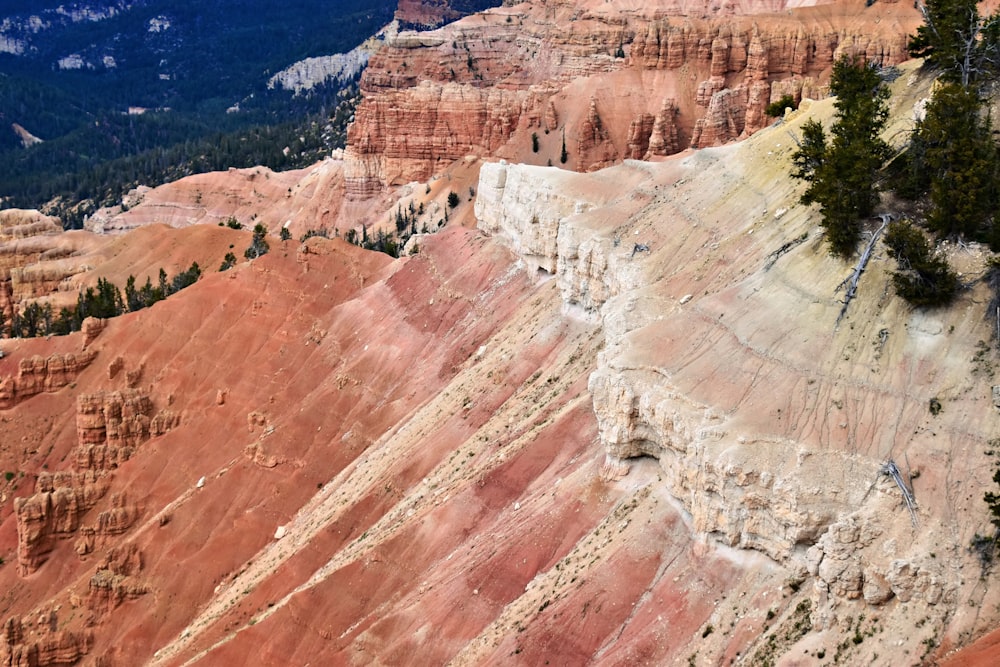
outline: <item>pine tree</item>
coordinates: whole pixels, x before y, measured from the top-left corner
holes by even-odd
[[[922,156],[924,171],[930,180],[931,207],[927,220],[929,227],[941,237],[961,235],[971,239],[996,242],[992,229],[992,212],[997,202],[997,151],[992,139],[989,119],[981,113],[982,102],[973,88],[950,82],[937,89],[927,107],[925,118],[917,127],[913,142]]]
[[[269,245],[265,238],[267,231],[266,227],[262,223],[257,223],[254,228],[251,245],[246,250],[244,254],[246,259],[255,259],[265,254],[269,251]]]
[[[819,203],[823,218],[822,223],[832,254],[846,258],[854,253],[860,236],[862,220],[872,214],[879,200],[879,171],[892,152],[890,148],[880,137],[888,116],[888,90],[883,87],[877,71],[862,61],[845,57],[835,62],[830,87],[836,98],[837,117],[831,129],[831,139],[828,144],[823,128],[816,122],[805,123],[803,140],[792,158],[796,168],[792,176],[809,181],[810,185],[802,197],[803,204]]]
[[[142,301],[135,287],[135,279],[134,275],[130,275],[127,280],[125,291],[125,303],[128,311],[133,312],[140,309],[145,305]]]
[[[910,304],[919,307],[931,307],[945,305],[951,302],[958,291],[959,283],[957,275],[949,268],[946,260],[931,255],[931,247],[923,233],[907,221],[898,221],[890,224],[884,239],[889,256],[896,260],[899,270],[892,275],[895,291]]]
[[[995,72],[1000,64],[1000,19],[996,14],[986,17],[979,16],[977,0],[926,0],[920,8],[925,22],[910,39],[908,46],[911,56],[924,57],[928,66],[942,70],[942,77],[945,81],[958,83],[965,87],[976,84]]]
[[[220,264],[219,271],[225,271],[235,266],[237,261],[237,259],[234,253],[229,252],[225,255],[222,263]]]

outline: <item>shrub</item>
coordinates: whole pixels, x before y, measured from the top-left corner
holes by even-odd
[[[244,254],[245,258],[250,259],[254,259],[266,254],[269,250],[269,245],[265,239],[267,229],[263,224],[259,223],[254,227],[251,245],[247,248]]]
[[[957,293],[959,285],[958,277],[950,268],[945,260],[932,255],[930,245],[922,232],[906,221],[898,221],[890,224],[884,240],[890,256],[895,259],[900,270],[891,274],[896,293],[912,305],[918,307],[932,307],[945,305],[951,302]]]
[[[783,116],[786,108],[796,109],[795,101],[793,95],[785,94],[778,100],[769,104],[766,108],[765,112],[768,116],[777,118]]]
[[[447,199],[448,206],[451,208],[457,207],[460,202],[460,198],[458,194],[454,192],[449,192]]]

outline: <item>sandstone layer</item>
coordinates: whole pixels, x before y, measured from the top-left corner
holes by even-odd
[[[737,145],[688,153],[657,163],[633,161],[591,174],[498,162],[483,165],[474,204],[481,231],[451,225],[421,238],[419,253],[396,261],[331,238],[276,244],[271,253],[203,280],[151,308],[110,320],[87,343],[96,358],[66,386],[4,408],[0,467],[28,473],[7,478],[0,522],[2,655],[44,654],[104,664],[396,664],[418,654],[426,664],[542,664],[554,656],[573,664],[763,663],[783,657],[807,664],[863,664],[891,654],[907,665],[936,660],[994,628],[997,592],[965,545],[988,524],[980,490],[990,482],[987,442],[997,430],[991,378],[975,342],[988,335],[978,286],[947,312],[914,313],[890,293],[889,261],[878,253],[839,328],[837,286],[850,268],[825,254],[815,212],[796,203],[802,187],[783,176],[804,118],[829,119],[833,104],[824,100]],[[136,245],[183,252],[185,234],[218,253],[236,231],[201,225],[178,231],[155,225],[128,232],[102,267],[120,277],[149,259]],[[82,347],[83,332],[64,339],[6,341],[4,364]],[[894,84],[894,134],[931,83],[909,69]],[[894,483],[879,471],[889,459],[911,469],[917,506],[912,520]],[[953,255],[962,271],[974,276],[984,257],[974,248]]]
[[[967,545],[990,526],[982,500],[994,463],[985,453],[997,431],[995,360],[982,310],[989,295],[976,283],[947,311],[915,312],[892,295],[889,258],[878,251],[844,319],[837,287],[851,269],[825,252],[816,212],[797,203],[803,185],[787,179],[794,139],[808,116],[829,123],[832,101],[808,102],[774,128],[763,126],[760,105],[782,92],[809,97],[819,91],[831,58],[851,48],[893,63],[911,8],[885,3],[804,7],[618,2],[513,4],[433,32],[401,34],[374,61],[347,157],[291,174],[252,170],[194,177],[135,197],[82,232],[58,236],[44,218],[24,237],[49,249],[64,241],[84,268],[57,290],[69,294],[102,276],[118,283],[199,262],[207,271],[198,283],[164,301],[63,338],[3,340],[0,416],[0,664],[403,664],[827,664],[931,664],[949,659],[990,665],[1000,591]],[[419,236],[415,254],[396,260],[332,239],[274,241],[269,255],[216,272],[223,254],[247,247],[249,231],[217,226],[228,217],[301,231],[385,220],[399,207],[420,203],[430,223],[450,213],[450,222]],[[892,137],[900,137],[932,83],[908,65],[894,84]],[[973,246],[948,250],[969,281],[983,270],[986,253]],[[884,466],[891,461],[904,470],[917,502],[912,516]],[[14,251],[10,271],[48,260],[37,250]],[[759,130],[742,143],[671,154]],[[526,158],[535,165],[480,160],[476,154]],[[553,168],[565,141],[569,166],[591,174]],[[361,204],[351,199],[408,183]],[[977,653],[951,654],[983,636]],[[457,208],[443,208],[448,193],[462,193]]]
[[[483,12],[429,32],[400,32],[375,54],[362,78],[363,99],[350,129],[344,176],[349,197],[367,197],[387,186],[425,180],[451,162],[468,154],[493,155],[535,164],[560,164],[584,172],[632,158],[651,159],[689,147],[716,146],[747,136],[768,124],[765,107],[787,93],[796,101],[822,95],[832,62],[843,55],[860,56],[888,67],[906,60],[906,37],[920,22],[919,12],[904,3],[839,3],[809,6],[749,2],[710,8],[667,2],[633,4],[618,0],[611,2],[568,3],[556,1],[510,5]]]

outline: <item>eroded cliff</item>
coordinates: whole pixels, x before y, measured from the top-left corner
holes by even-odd
[[[610,479],[626,478],[636,459],[656,458],[666,490],[689,512],[692,530],[720,544],[761,552],[780,565],[808,599],[811,629],[799,640],[807,654],[875,607],[887,635],[853,652],[852,664],[874,654],[925,656],[939,643],[959,643],[982,627],[973,612],[996,594],[981,588],[979,564],[968,548],[977,532],[987,530],[980,492],[989,482],[988,444],[996,431],[998,415],[992,399],[992,372],[976,360],[983,333],[977,293],[946,313],[914,312],[891,294],[888,265],[880,260],[866,274],[867,291],[838,326],[837,286],[848,269],[824,254],[814,213],[798,204],[799,187],[786,177],[793,140],[806,113],[829,113],[829,101],[735,147],[702,151],[663,165],[628,164],[591,176],[543,175],[547,170],[504,163],[484,165],[477,209],[482,228],[503,238],[532,265],[554,270],[566,307],[581,308],[602,326],[606,344],[588,384],[606,456],[601,472]],[[904,126],[922,81],[911,67],[892,99]],[[911,472],[918,510],[910,520],[901,491],[883,467],[890,461]],[[968,275],[982,270],[985,253],[955,256]],[[918,616],[933,627],[913,633]],[[933,400],[947,402],[946,410],[928,409]],[[759,656],[768,646],[757,642],[752,648]]]
[[[580,3],[574,22],[565,2],[510,6],[437,33],[403,36],[411,55],[423,49],[457,50],[439,66],[451,69],[479,46],[450,45],[442,35],[475,34],[476,21],[528,41],[548,23],[571,26],[531,57],[552,72],[522,115],[500,105],[526,94],[512,83],[487,92],[486,60],[461,81],[419,84],[431,101],[472,100],[492,129],[477,134],[503,156],[520,139],[534,165],[468,160],[460,103],[420,122],[439,139],[404,134],[413,162],[372,134],[346,159],[287,176],[252,170],[183,180],[184,204],[151,192],[104,228],[120,236],[77,235],[93,245],[91,269],[120,283],[160,262],[176,270],[196,259],[210,270],[250,234],[216,225],[278,195],[258,216],[269,226],[343,224],[349,196],[380,189],[386,166],[410,179],[462,156],[433,182],[400,192],[442,199],[474,172],[477,231],[451,222],[419,238],[417,253],[396,260],[332,239],[274,242],[270,254],[205,277],[172,298],[64,338],[4,341],[0,373],[45,389],[0,405],[2,486],[0,516],[1,661],[35,664],[396,664],[418,659],[426,664],[719,664],[933,662],[996,627],[999,595],[966,545],[988,525],[980,495],[992,472],[985,450],[996,432],[993,364],[978,286],[947,312],[914,313],[892,295],[886,257],[878,254],[840,326],[838,285],[850,269],[825,254],[814,212],[797,204],[801,186],[787,179],[793,139],[807,116],[829,120],[831,101],[814,102],[741,143],[581,174],[542,166],[565,141],[574,167],[665,155],[688,143],[691,104],[729,99],[720,127],[744,133],[756,100],[795,88],[820,60],[789,66],[790,78],[771,81],[771,44],[793,62],[862,42],[832,32],[803,51],[740,22],[759,6],[727,5],[731,28],[710,17],[691,22],[636,11],[614,22],[598,3]],[[892,137],[908,125],[930,82],[908,65],[894,84]],[[655,84],[651,98],[621,114],[592,85],[617,78]],[[912,518],[883,465],[891,460],[907,471],[917,504]],[[89,362],[48,382],[51,355],[86,354]],[[964,274],[975,277],[985,257],[974,245],[951,253]],[[793,10],[826,27],[847,19],[843,7]],[[407,76],[395,42],[372,77]],[[156,201],[179,230],[152,224]],[[613,38],[597,53],[590,34]],[[691,96],[673,90],[680,72]]]
[[[906,59],[906,37],[920,22],[919,12],[902,3],[838,3],[790,8],[781,3],[741,3],[712,8],[681,3],[549,2],[510,5],[483,12],[430,32],[402,32],[386,40],[361,79],[364,96],[350,130],[345,169],[346,191],[352,197],[370,196],[386,186],[424,180],[466,154],[493,155],[535,164],[561,164],[585,172],[629,159],[650,158],[674,153],[688,146],[715,146],[747,136],[767,125],[766,106],[786,94],[796,99],[819,96],[835,58],[857,54],[889,67]]]

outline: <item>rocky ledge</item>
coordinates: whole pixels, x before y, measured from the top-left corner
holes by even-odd
[[[834,627],[859,609],[853,601],[884,606],[880,613],[897,620],[920,614],[934,619],[945,636],[960,637],[970,629],[960,603],[976,597],[977,565],[965,548],[985,521],[980,495],[961,491],[974,480],[987,484],[989,464],[980,457],[997,426],[989,382],[953,360],[973,358],[982,323],[975,294],[947,313],[916,313],[891,294],[888,262],[877,261],[864,276],[865,287],[838,326],[837,286],[850,270],[825,254],[815,213],[798,204],[799,188],[785,177],[803,112],[739,145],[695,152],[658,165],[631,163],[589,175],[504,163],[483,165],[476,211],[482,229],[505,241],[533,273],[554,274],[564,297],[564,312],[585,315],[603,329],[606,344],[588,384],[606,456],[601,473],[612,480],[627,476],[634,461],[650,457],[659,463],[662,485],[690,516],[690,529],[717,544],[761,552],[785,569],[795,588],[808,581],[812,628]],[[893,101],[903,110],[917,98],[920,81],[910,68]],[[901,482],[916,495],[915,512],[907,513],[902,489],[886,471],[890,462],[902,469]],[[813,104],[811,113],[830,115],[831,103]],[[948,404],[942,412],[927,410],[932,397]]]

